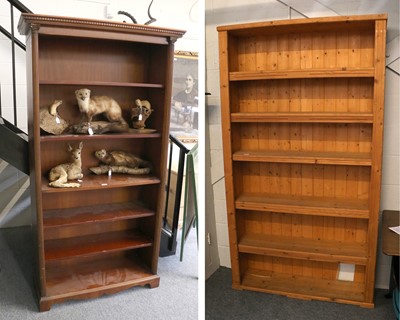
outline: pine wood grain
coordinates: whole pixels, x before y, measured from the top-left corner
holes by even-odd
[[[365,219],[369,217],[368,204],[366,200],[358,200],[330,198],[321,198],[302,196],[282,196],[270,194],[265,194],[249,193],[238,196],[235,202],[237,209],[250,210],[294,213],[307,215],[308,214],[314,214],[323,216],[340,217],[349,217]]]
[[[241,288],[264,292],[275,293],[291,297],[303,299],[308,299],[330,301],[361,305],[367,307],[372,307],[371,303],[363,303],[365,298],[364,291],[364,286],[361,284],[356,284],[349,282],[325,280],[321,279],[317,282],[313,278],[301,276],[293,276],[260,270],[248,269],[244,275]],[[290,292],[287,288],[291,288]]]
[[[292,122],[296,123],[300,122],[311,123],[372,123],[373,119],[373,115],[370,113],[345,113],[345,114],[337,112],[338,113],[324,113],[310,112],[286,113],[282,112],[276,113],[262,113],[243,112],[239,113],[231,113],[231,122]]]
[[[274,151],[276,150],[265,151],[241,150],[234,153],[232,157],[234,161],[243,161],[266,162],[293,163],[323,164],[331,164],[361,166],[371,166],[371,153],[349,152],[324,152],[302,151]]]
[[[276,293],[303,299],[315,299],[353,304],[373,308],[372,294],[376,255],[377,217],[380,189],[383,114],[384,48],[384,37],[387,15],[361,16],[272,21],[223,26],[217,28],[221,37],[221,103],[226,181],[228,215],[233,281],[233,288]],[[355,263],[354,282],[337,281],[339,262]]]
[[[290,237],[286,235],[278,234],[272,234],[268,235],[259,233],[252,233],[250,234],[244,234],[239,241],[239,248],[240,252],[290,258],[308,260],[335,262],[340,262],[365,265],[367,261],[367,247],[365,243],[358,243],[350,241],[340,242],[333,240],[317,239],[301,237]]]
[[[312,69],[306,64],[303,70],[267,71],[249,72],[242,71],[240,72],[229,72],[229,81],[249,81],[254,80],[277,79],[304,79],[311,78],[309,79],[320,78],[341,78],[345,77],[349,78],[362,77],[366,77],[373,78],[374,74],[374,68],[340,68],[318,69]]]

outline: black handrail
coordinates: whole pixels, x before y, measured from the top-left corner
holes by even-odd
[[[30,10],[23,4],[20,1],[16,0],[7,0],[9,3],[21,12],[24,13],[34,13]]]
[[[12,34],[7,31],[6,29],[1,26],[0,27],[0,32],[4,35],[11,40],[12,40]],[[15,38],[14,37],[15,44],[19,46],[22,50],[26,51],[26,47],[19,39]]]
[[[190,150],[185,147],[180,141],[170,134],[169,136],[170,144],[169,154],[167,182],[166,187],[166,197],[164,214],[163,221],[163,231],[165,236],[161,241],[167,241],[167,244],[161,244],[161,249],[160,256],[164,256],[171,255],[175,254],[176,250],[179,219],[179,215],[182,191],[182,188],[186,155]],[[174,144],[179,147],[179,157],[177,177],[175,194],[173,216],[172,226],[167,226],[167,221],[169,197],[169,193],[171,181],[172,163],[173,148]]]

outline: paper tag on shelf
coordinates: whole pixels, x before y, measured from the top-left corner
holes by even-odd
[[[92,128],[90,127],[89,126],[88,131],[89,135],[93,135],[94,133]]]
[[[400,235],[400,226],[396,226],[394,227],[389,227],[390,230]]]
[[[354,281],[355,268],[355,264],[339,263],[339,269],[338,276],[338,280],[347,281]]]

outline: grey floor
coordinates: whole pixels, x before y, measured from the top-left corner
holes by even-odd
[[[49,312],[38,313],[37,299],[34,292],[32,272],[33,258],[31,247],[32,243],[29,227],[0,229],[0,320],[42,319],[73,320],[118,320],[133,319],[137,320],[172,319],[198,319],[198,271],[196,233],[194,228],[189,237],[184,250],[183,262],[179,262],[179,252],[180,242],[178,242],[177,255],[165,257],[159,259],[158,273],[160,277],[160,287],[152,289],[145,287],[136,287],[113,295],[109,295],[94,299],[79,301],[70,301],[53,305]]]
[[[231,289],[231,273],[229,268],[220,268],[206,281],[205,290],[205,318],[208,320],[227,319],[232,320],[239,320],[248,319],[255,320],[259,319],[278,320],[337,320],[395,320],[395,315],[393,311],[392,300],[384,297],[388,290],[377,290],[375,294],[375,308],[371,309],[363,308],[356,306],[327,302],[317,301],[307,301],[289,298],[277,295],[248,291],[240,291]]]

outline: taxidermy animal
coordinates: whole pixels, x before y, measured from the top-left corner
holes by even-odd
[[[149,116],[150,116],[153,111],[153,109],[151,109],[151,105],[149,101],[145,100],[136,99],[135,101],[136,107],[133,107],[131,111],[131,115],[132,127],[135,129],[142,129],[146,127],[145,122]]]
[[[69,183],[68,180],[72,180],[79,179],[83,178],[82,169],[81,170],[82,165],[81,158],[81,152],[83,145],[81,141],[77,148],[70,147],[72,146],[68,144],[68,150],[71,154],[72,162],[70,163],[61,164],[51,169],[49,173],[49,182],[50,180],[49,186],[54,187],[62,188],[63,187],[76,188],[80,187],[80,183]]]
[[[59,135],[63,133],[69,126],[67,122],[59,116],[57,111],[58,107],[62,104],[62,100],[55,100],[50,107],[46,107],[40,108],[39,114],[40,122],[40,128],[46,132],[52,134]]]
[[[151,168],[151,163],[136,156],[132,154],[126,152],[120,151],[115,151],[107,152],[104,148],[95,152],[95,157],[101,161],[101,162],[110,166],[124,166],[130,168]]]
[[[126,122],[122,116],[122,112],[121,108],[117,102],[113,98],[106,96],[96,96],[90,97],[91,90],[85,88],[74,91],[75,93],[79,108],[81,112],[86,114],[89,122],[91,122],[94,116],[101,114],[104,114],[110,122],[119,122],[122,124],[126,124]]]

